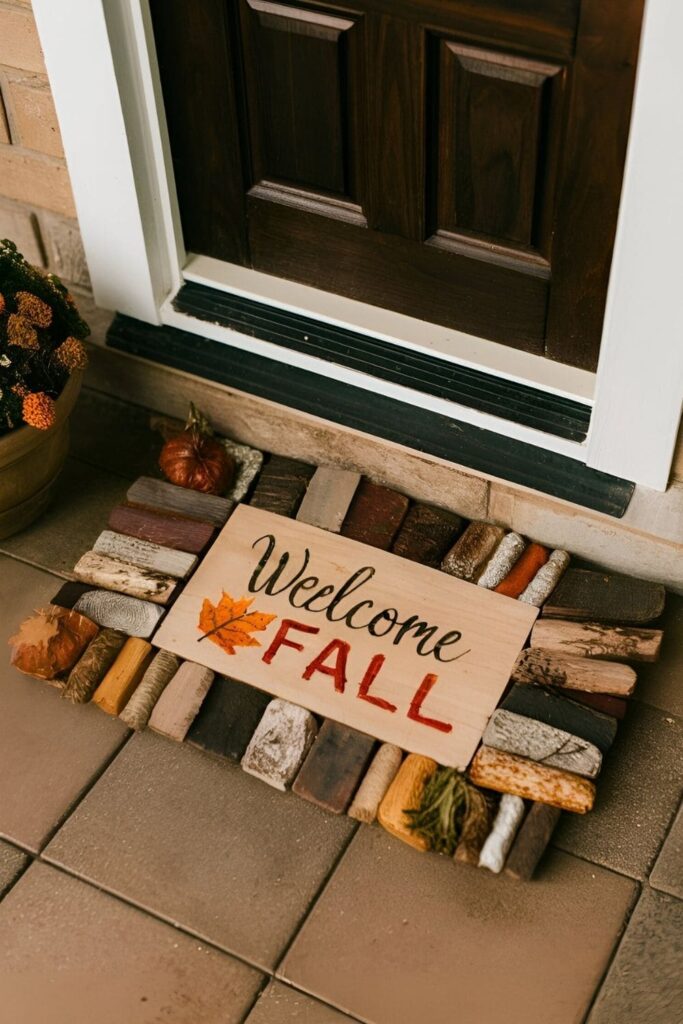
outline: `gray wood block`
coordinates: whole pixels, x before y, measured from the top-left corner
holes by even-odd
[[[162,607],[153,603],[106,590],[92,590],[83,595],[74,605],[74,609],[103,627],[117,630],[131,637],[148,638],[153,634],[164,611]]]
[[[311,713],[305,709],[280,699],[274,699],[268,705],[249,743],[241,762],[242,769],[281,791],[287,789],[294,780],[316,735],[317,727],[315,719]]]
[[[212,670],[191,662],[184,662],[166,686],[153,709],[148,724],[151,729],[179,742],[184,740],[201,707],[214,679],[214,674]]]
[[[109,556],[90,551],[85,553],[79,560],[74,569],[74,575],[82,582],[158,604],[167,604],[176,589],[176,581],[172,577],[113,558]]]
[[[616,625],[610,626],[595,622],[579,622],[542,618],[537,621],[532,630],[530,642],[532,647],[539,647],[572,656],[610,659],[614,660],[651,662],[658,660],[663,634],[661,630],[636,628]]]
[[[498,708],[491,717],[483,736],[483,741],[486,745],[545,764],[564,769],[589,778],[595,778],[599,773],[602,762],[602,754],[596,746],[577,736],[534,719]]]
[[[127,491],[127,500],[132,504],[180,515],[207,523],[221,528],[227,520],[233,505],[229,499],[192,490],[150,477],[140,477]]]
[[[538,686],[514,685],[501,704],[502,709],[534,719],[583,739],[595,745],[604,753],[610,748],[616,735],[617,724],[615,719]]]
[[[262,467],[264,459],[263,452],[250,446],[227,439],[219,439],[230,456],[235,459],[236,465],[235,477],[226,497],[236,503],[244,500]]]
[[[99,536],[93,546],[93,551],[116,559],[178,579],[184,579],[193,571],[199,559],[195,555],[105,529]]]
[[[327,718],[323,724],[300,771],[293,784],[293,791],[299,796],[334,814],[340,814],[346,811],[359,784],[376,743],[372,737]]]
[[[569,553],[561,549],[556,549],[551,552],[548,560],[539,570],[518,598],[521,601],[540,608],[550,597],[569,566],[570,558]]]
[[[309,484],[296,517],[298,521],[335,533],[339,533],[352,500],[361,479],[361,474],[330,466],[320,466],[316,470]]]
[[[527,881],[531,879],[542,856],[549,843],[562,812],[559,808],[546,804],[536,802],[532,805],[515,838],[505,863],[504,874],[517,880]]]

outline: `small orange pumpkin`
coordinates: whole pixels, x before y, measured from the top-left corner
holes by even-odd
[[[206,418],[191,404],[186,428],[178,435],[165,442],[160,455],[159,465],[166,478],[173,484],[206,493],[224,495],[235,478],[236,462],[227,452],[222,444],[212,436],[212,430]]]

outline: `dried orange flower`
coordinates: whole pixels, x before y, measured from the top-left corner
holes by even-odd
[[[55,358],[62,366],[70,371],[86,368],[88,360],[87,352],[82,342],[74,337],[69,337],[55,350]]]
[[[26,385],[22,383],[16,383],[11,387],[11,391],[18,396],[22,398],[26,397],[29,393],[28,389]]]
[[[36,428],[45,430],[53,426],[56,417],[54,401],[44,392],[28,394],[23,400],[22,409],[23,418],[26,423]]]
[[[20,291],[16,293],[17,306],[19,314],[38,327],[46,328],[51,325],[53,314],[51,307],[40,298],[29,292],[24,291]]]
[[[7,328],[7,336],[9,344],[28,349],[39,349],[38,337],[35,328],[26,318],[19,314],[12,314],[8,317]]]

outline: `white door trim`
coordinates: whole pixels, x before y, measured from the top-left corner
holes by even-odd
[[[182,242],[147,0],[69,0],[68,16],[55,0],[32,0],[62,132],[89,267],[97,303],[151,323],[168,320],[168,300],[181,283],[187,258]],[[677,59],[677,42],[683,35],[683,4],[678,0],[647,0],[627,165],[589,437],[584,446],[573,445],[573,456],[596,468],[663,491],[666,487],[681,408],[683,385],[683,290],[676,278],[676,240],[683,235],[683,113],[676,105],[683,92],[683,63]],[[593,381],[568,374],[562,384],[544,384],[587,402]],[[528,362],[492,370],[481,357],[478,366],[533,383]],[[472,365],[478,353],[490,352],[492,343],[469,338],[465,356],[454,355]],[[486,427],[510,436],[512,426],[505,420],[487,416]],[[534,443],[557,451],[556,438],[534,431]],[[230,332],[220,340],[253,348],[254,342]],[[468,419],[483,426],[483,417],[470,409]],[[452,406],[450,414],[461,419],[462,408]],[[283,349],[278,358],[290,358]]]

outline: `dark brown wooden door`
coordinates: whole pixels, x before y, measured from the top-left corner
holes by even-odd
[[[643,0],[392,0],[311,3],[268,0],[152,0],[154,25],[186,246],[189,250],[247,266],[590,369],[596,365],[626,145]]]

